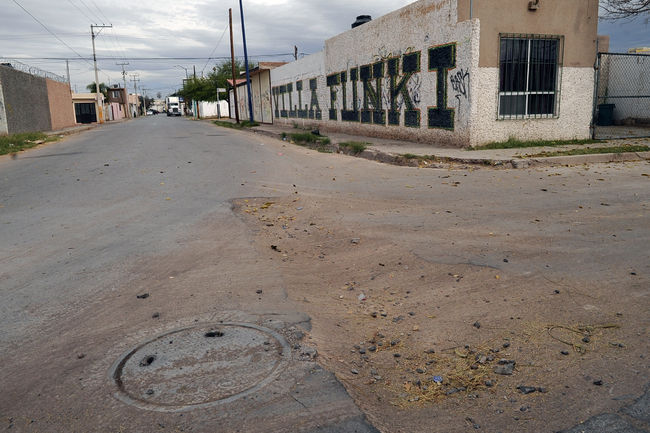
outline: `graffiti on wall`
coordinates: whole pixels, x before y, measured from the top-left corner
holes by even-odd
[[[309,98],[303,98],[305,92],[304,85],[304,80],[295,81],[295,88],[297,92],[297,105],[294,105],[293,95],[294,83],[290,83],[281,86],[273,87],[271,91],[273,97],[275,109],[275,116],[278,118],[296,118],[305,119],[322,120],[322,112],[317,95],[318,83],[316,78],[308,79],[309,87]],[[288,97],[288,110],[286,103]]]
[[[470,75],[469,71],[461,68],[459,71],[452,75],[450,79],[453,91],[457,93],[455,96],[458,101],[459,108],[461,103],[461,98],[464,98],[466,101],[469,97],[469,91]]]
[[[331,74],[326,77],[326,85],[329,90],[329,105],[326,116],[331,121],[355,122],[363,124],[420,128],[422,122],[420,104],[422,100],[422,52],[409,49],[405,54],[397,55],[386,53],[375,56],[375,61],[369,64],[353,67],[348,70]],[[426,107],[427,127],[454,130],[455,108],[448,107],[447,95],[449,90],[449,71],[456,68],[456,42],[428,48],[427,53],[427,72],[436,74],[436,106]],[[271,88],[277,118],[296,118],[322,120],[322,111],[318,99],[318,80],[314,78],[309,80],[309,89],[305,89],[302,80]],[[451,76],[451,88],[460,95],[467,97],[469,89],[469,73],[462,70]]]

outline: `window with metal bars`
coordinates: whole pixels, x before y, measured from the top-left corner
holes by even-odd
[[[500,35],[500,68],[499,103],[498,114],[500,119],[543,118],[557,117],[559,110],[559,101],[560,91],[559,87],[562,55],[562,38],[558,36],[514,35]]]

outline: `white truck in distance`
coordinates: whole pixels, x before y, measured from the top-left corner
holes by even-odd
[[[181,116],[182,114],[181,106],[179,97],[167,97],[166,100],[167,112],[167,116]]]

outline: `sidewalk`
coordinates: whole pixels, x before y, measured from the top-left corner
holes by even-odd
[[[321,132],[331,139],[333,150],[348,153],[337,144],[352,141],[367,143],[367,149],[355,156],[392,164],[414,166],[435,166],[440,163],[472,164],[510,168],[525,168],[533,166],[576,165],[591,163],[642,161],[650,161],[650,152],[633,152],[543,157],[538,155],[544,152],[559,152],[579,148],[621,147],[632,144],[650,146],[650,138],[635,138],[620,140],[611,140],[593,144],[489,150],[469,150],[388,139],[352,135],[336,132]],[[254,132],[282,139],[283,133],[288,136],[293,133],[310,131],[308,129],[294,128],[290,126],[264,124],[250,129]],[[220,119],[227,122],[232,119]]]

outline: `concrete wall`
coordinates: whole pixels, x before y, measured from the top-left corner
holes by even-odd
[[[477,113],[472,131],[472,142],[476,145],[497,141],[507,141],[510,137],[525,141],[531,140],[590,139],[590,127],[592,116],[594,84],[594,72],[592,68],[562,68],[559,111],[557,118],[535,118],[498,120],[499,68],[479,68],[479,74],[476,78],[479,83],[479,96],[477,100]]]
[[[204,101],[198,102],[199,108],[199,114],[201,118],[208,118],[221,116],[222,117],[229,117],[229,105],[227,101],[222,101],[216,102],[208,102]]]
[[[0,82],[2,89],[8,134],[41,131],[47,131],[51,129],[51,120],[46,79],[28,74],[5,66],[0,66]]]
[[[50,130],[57,130],[73,126],[76,124],[74,112],[74,107],[72,101],[71,90],[68,84],[47,79],[46,81],[50,114],[51,121]]]
[[[326,41],[325,51],[271,71],[276,121],[287,123],[306,121],[319,122],[325,129],[344,131],[350,133],[459,146],[469,145],[472,107],[472,83],[470,77],[475,74],[478,66],[479,24],[477,20],[458,23],[456,2],[447,0],[422,0],[337,36]]]

